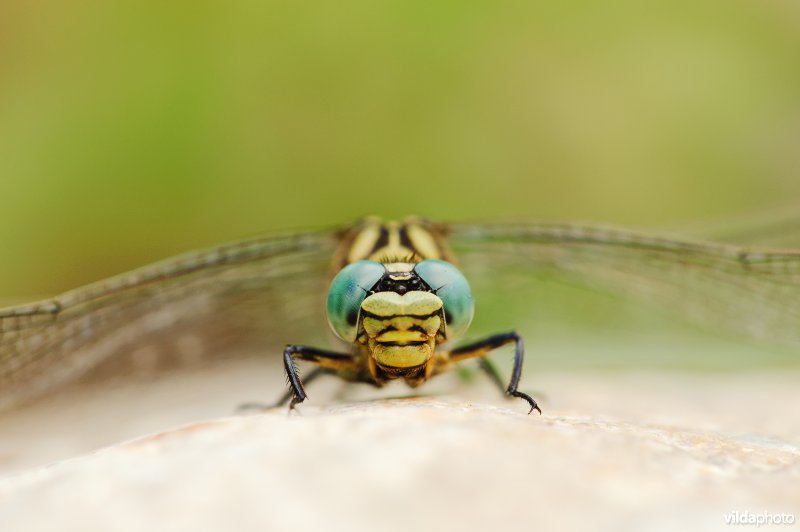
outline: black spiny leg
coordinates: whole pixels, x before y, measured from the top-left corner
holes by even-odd
[[[272,408],[276,408],[281,406],[288,402],[293,396],[294,392],[292,388],[289,388],[278,400],[271,404],[267,404],[255,402],[251,402],[240,404],[237,409],[237,411],[257,410],[264,411]],[[307,385],[315,380],[322,375],[326,375],[335,374],[335,370],[321,367],[316,367],[304,379],[303,385]]]
[[[303,380],[303,385],[306,386],[317,378],[322,375],[328,375],[335,374],[335,370],[329,368],[317,367],[312,370]],[[288,402],[293,397],[294,391],[291,387],[272,405],[272,408],[281,406]]]
[[[497,334],[483,340],[453,350],[450,354],[450,359],[454,362],[459,362],[466,359],[478,358],[480,366],[498,386],[508,395],[526,400],[531,407],[529,413],[536,409],[541,415],[541,410],[534,399],[527,394],[517,390],[521,374],[524,352],[524,346],[522,338],[515,332]],[[485,356],[491,351],[510,343],[515,343],[515,353],[514,364],[510,381],[508,386],[504,388],[502,380],[496,369]]]
[[[334,352],[306,346],[296,345],[287,345],[284,351],[284,365],[288,382],[290,386],[291,398],[289,408],[293,409],[296,405],[302,402],[307,398],[294,361],[296,359],[311,362],[325,369],[336,370],[353,368],[356,363],[355,358],[350,354]]]

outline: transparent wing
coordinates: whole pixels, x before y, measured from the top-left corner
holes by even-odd
[[[252,239],[187,254],[68,292],[60,296],[33,304],[0,310],[0,408],[11,406],[77,379],[158,370],[203,358],[216,359],[250,352],[279,354],[284,344],[294,342],[312,342],[326,330],[322,309],[327,272],[337,240],[335,231],[319,232]]]
[[[725,219],[713,224],[703,224],[690,233],[706,240],[729,243],[740,245],[786,248],[800,248],[800,217],[796,208],[789,210],[785,209]]]
[[[747,248],[734,245],[706,243],[650,235],[616,228],[564,223],[523,223],[519,224],[459,225],[449,227],[451,242],[467,275],[474,280],[499,279],[504,288],[494,285],[493,290],[524,290],[524,284],[543,272],[572,278],[681,312],[688,318],[748,335],[794,345],[800,344],[800,249]]]

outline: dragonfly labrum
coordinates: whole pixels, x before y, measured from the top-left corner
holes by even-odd
[[[555,222],[444,224],[418,218],[388,223],[369,217],[347,227],[274,235],[244,240],[186,254],[83,287],[46,300],[0,310],[0,409],[13,406],[89,377],[126,373],[131,355],[148,349],[154,356],[153,364],[164,367],[191,362],[199,355],[217,360],[240,352],[282,353],[291,389],[286,399],[295,404],[306,398],[295,361],[305,360],[320,366],[307,377],[332,372],[348,380],[381,384],[398,378],[415,387],[464,359],[475,358],[502,390],[537,407],[534,399],[518,390],[524,348],[512,322],[507,332],[459,345],[457,341],[469,327],[473,309],[470,281],[492,279],[494,292],[513,292],[537,271],[551,271],[605,286],[738,332],[794,344],[800,343],[800,250],[745,247],[660,236],[612,227]],[[503,381],[486,356],[494,349],[507,344],[515,347],[510,381]],[[337,352],[321,348],[326,314],[328,324],[342,345]],[[479,293],[476,312],[482,312]]]

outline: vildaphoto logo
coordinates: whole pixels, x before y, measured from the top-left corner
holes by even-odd
[[[724,517],[726,525],[753,525],[757,527],[769,525],[795,525],[795,518],[794,514],[788,513],[774,513],[764,512],[756,513],[745,510],[743,511],[734,511],[724,514]]]

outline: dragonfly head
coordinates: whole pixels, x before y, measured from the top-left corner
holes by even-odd
[[[417,263],[399,263],[385,264],[366,260],[355,262],[342,269],[334,279],[328,294],[327,313],[329,323],[336,334],[345,341],[365,345],[378,366],[388,369],[419,367],[432,358],[437,344],[457,337],[467,329],[473,317],[474,305],[470,287],[463,275],[450,263],[434,258]]]
[[[361,325],[370,354],[378,365],[387,368],[412,368],[425,364],[433,355],[437,340],[443,330],[443,301],[432,292],[420,291],[411,291],[401,294],[389,290],[369,295],[361,304]]]

